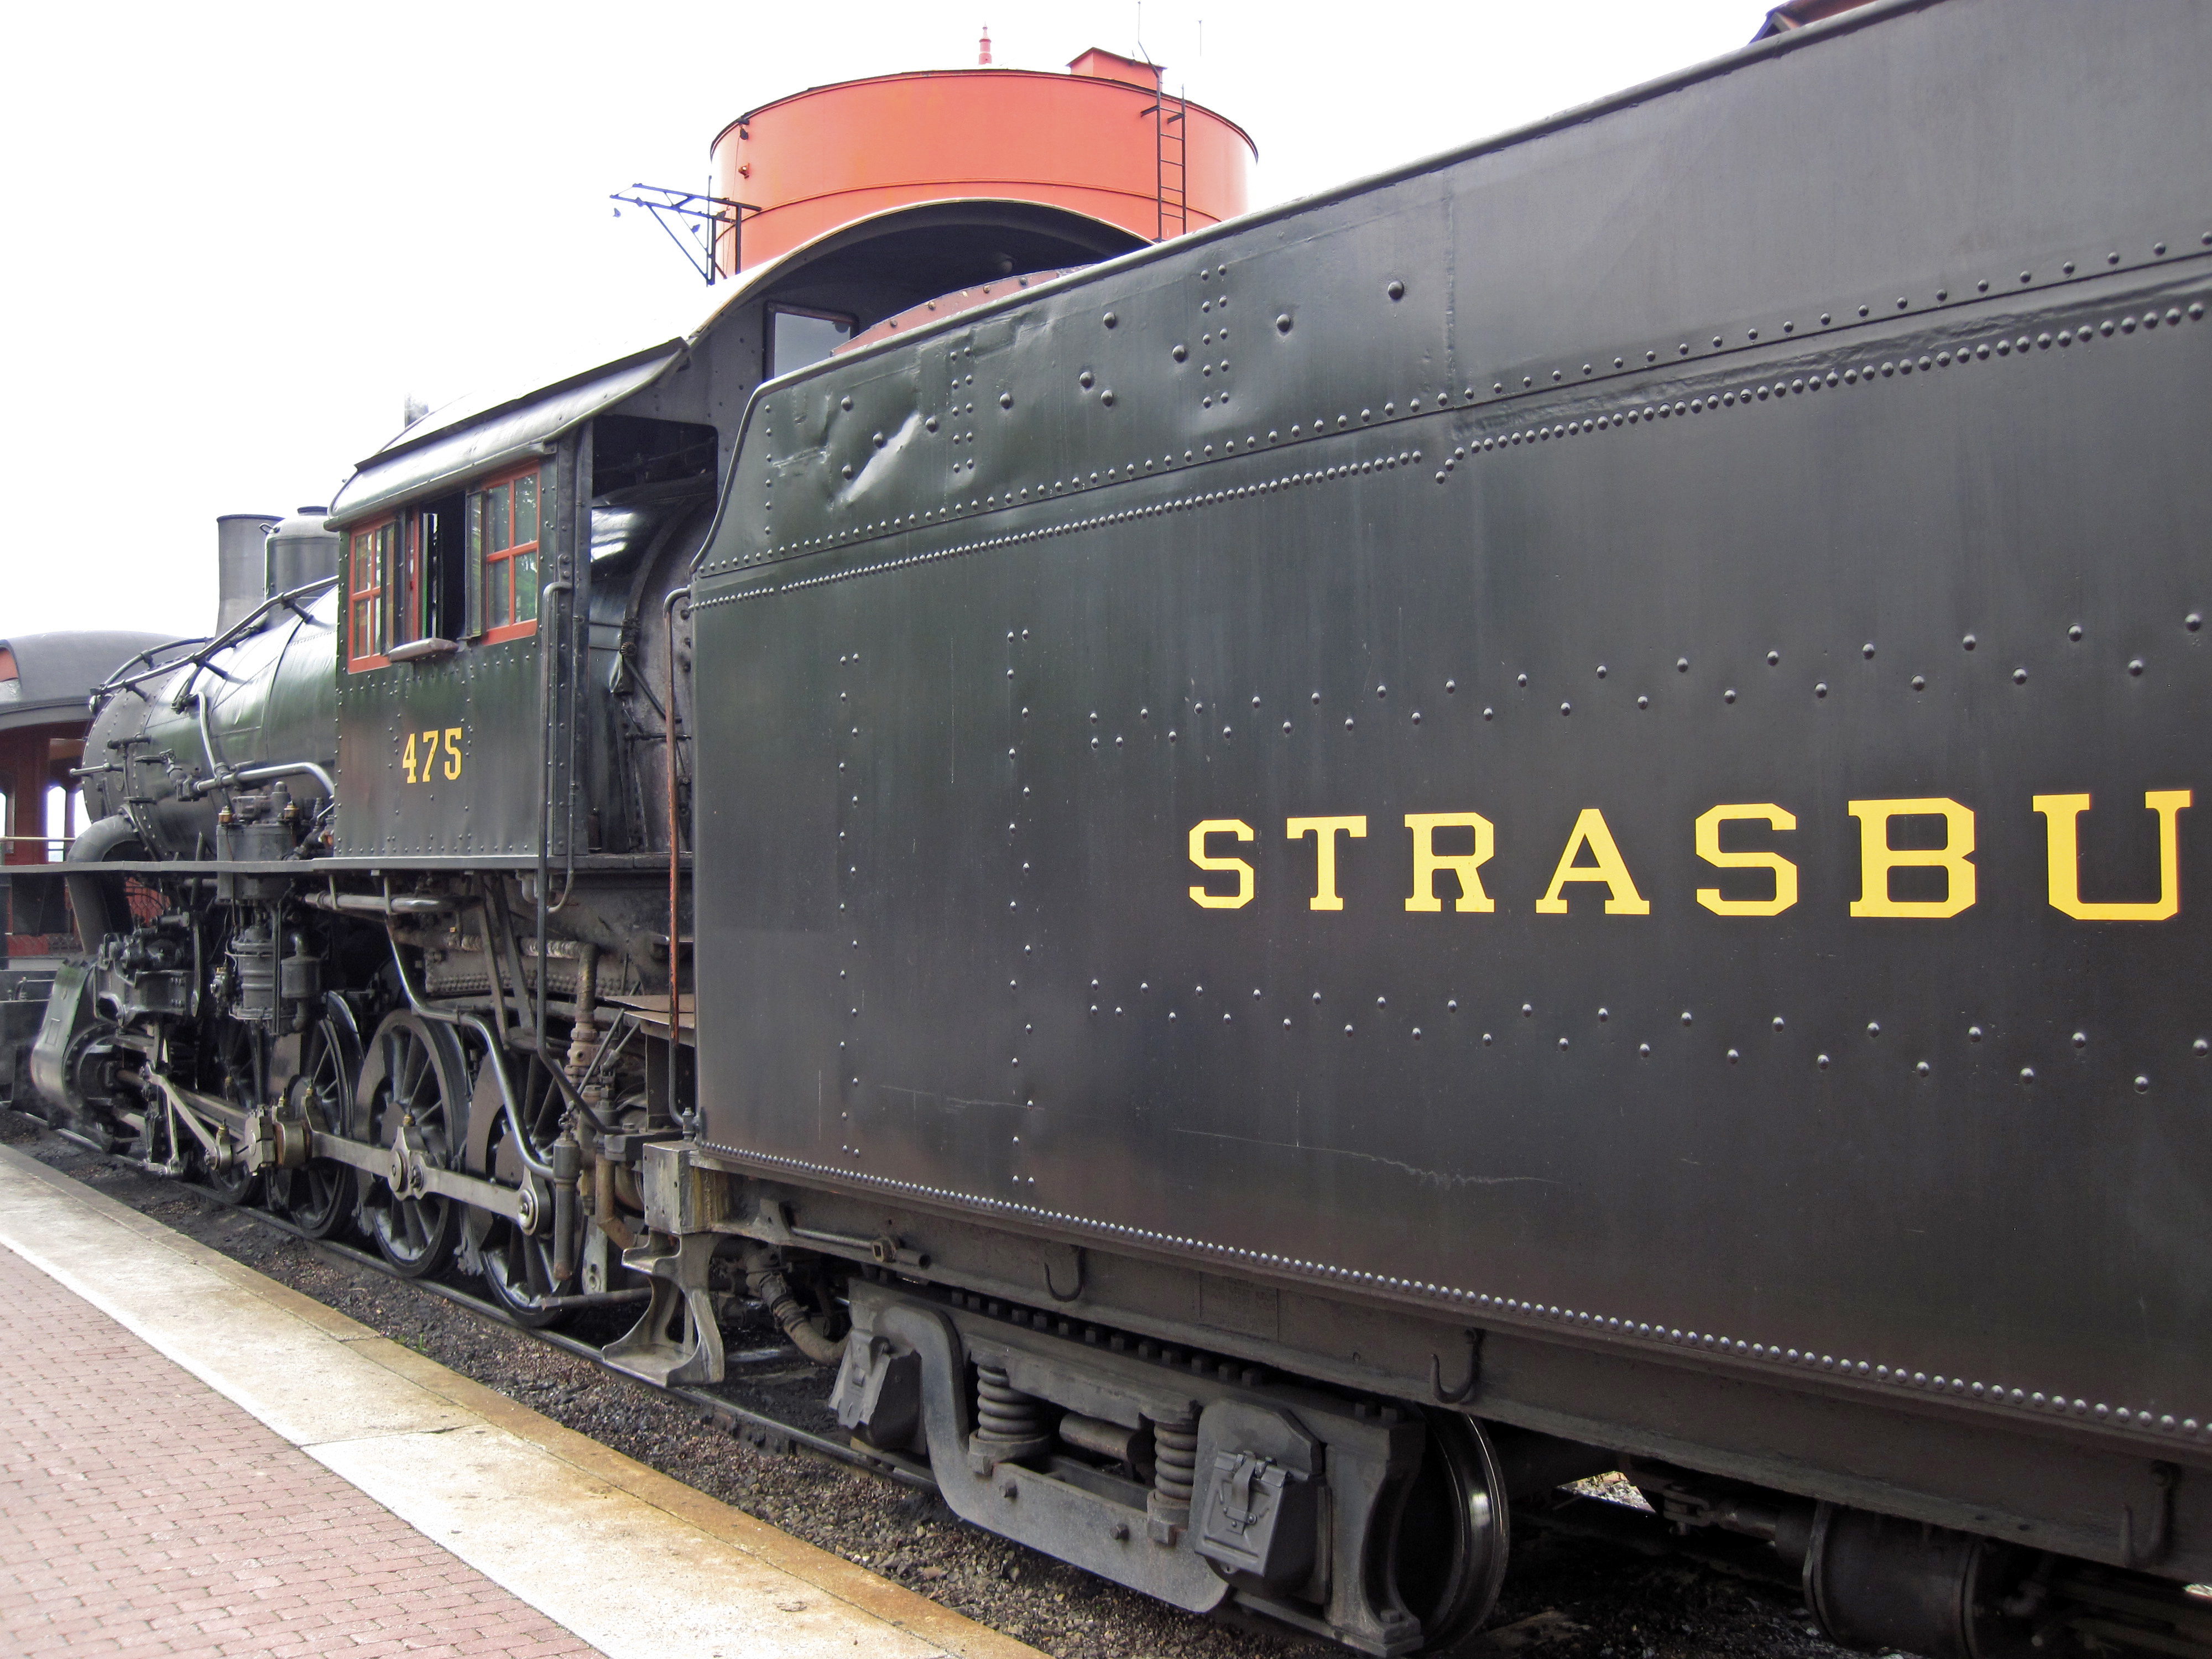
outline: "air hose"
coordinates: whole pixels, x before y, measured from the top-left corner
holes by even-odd
[[[756,1243],[748,1246],[742,1255],[747,1292],[765,1306],[790,1340],[813,1363],[827,1367],[842,1362],[845,1343],[828,1336],[820,1321],[810,1316],[793,1294],[782,1274],[781,1261],[774,1247]]]

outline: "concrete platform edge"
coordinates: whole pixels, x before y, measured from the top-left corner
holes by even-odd
[[[659,1558],[701,1555],[703,1571],[720,1551],[753,1565],[734,1577],[773,1597],[775,1580],[798,1581],[847,1608],[836,1636],[817,1619],[789,1618],[790,1653],[832,1644],[849,1652],[853,1624],[882,1630],[876,1650],[920,1659],[932,1649],[967,1659],[1042,1659],[1036,1650],[615,1452],[135,1211],[11,1147],[0,1146],[0,1242],[470,1565],[615,1658],[674,1653],[714,1638],[712,1619],[677,1618],[689,1630],[647,1630],[586,1595],[537,1581],[487,1539],[471,1554],[472,1520],[484,1500],[483,1482],[504,1468],[518,1487],[530,1485],[531,1458],[560,1466],[544,1469],[564,1515],[576,1516],[580,1542],[597,1551],[635,1547]],[[188,1279],[193,1269],[222,1282],[205,1288],[237,1315],[241,1297],[263,1304],[258,1321],[283,1349],[296,1352],[302,1340],[325,1345],[337,1368],[362,1377],[386,1376],[397,1418],[333,1434],[267,1397],[268,1377],[229,1373],[264,1365],[267,1349],[242,1352],[223,1340],[196,1341],[129,1304],[131,1300],[13,1223],[31,1182],[89,1220],[123,1231],[137,1244],[167,1252]],[[423,1449],[433,1439],[474,1453],[450,1516],[421,1486]],[[724,1627],[727,1638],[786,1648],[741,1615]],[[618,1515],[592,1497],[617,1501]]]

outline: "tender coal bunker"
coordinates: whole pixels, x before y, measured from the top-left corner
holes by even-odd
[[[767,297],[778,307],[851,319],[854,333],[924,301],[967,287],[1027,274],[1091,264],[1142,246],[1142,239],[1087,216],[1036,204],[992,201],[934,204],[869,222],[825,240],[819,252],[771,286]]]

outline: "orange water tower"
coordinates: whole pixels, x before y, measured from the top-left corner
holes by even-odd
[[[720,275],[731,275],[807,244],[840,227],[906,206],[960,200],[1006,200],[1042,204],[1078,213],[1149,241],[1198,229],[1244,211],[1255,145],[1241,129],[1216,112],[1165,91],[1162,68],[1094,48],[1075,59],[1066,74],[989,68],[896,74],[818,87],[770,102],[741,116],[716,137],[712,151],[717,195],[747,204],[734,248],[722,243]]]

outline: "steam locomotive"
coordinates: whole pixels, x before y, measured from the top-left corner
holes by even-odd
[[[836,1378],[838,1414],[861,1443],[926,1462],[961,1516],[1196,1613],[1233,1604],[1376,1656],[1447,1650],[1482,1625],[1505,1566],[1512,1509],[1585,1474],[1622,1468],[1673,1523],[1748,1535],[1792,1567],[1836,1640],[1938,1654],[2212,1650],[2212,1024],[2196,788],[2212,690],[2207,611],[2212,12],[2180,0],[2108,9],[1887,0],[1498,140],[1158,243],[1048,200],[895,205],[747,269],[698,331],[513,401],[432,416],[362,465],[338,500],[278,529],[264,593],[222,635],[119,674],[101,693],[67,881],[84,957],[58,976],[32,1068],[72,1130],[323,1233],[359,1226],[401,1273],[474,1273],[520,1322],[642,1297],[611,1361],[661,1383],[720,1376],[716,1298],[741,1282]]]

